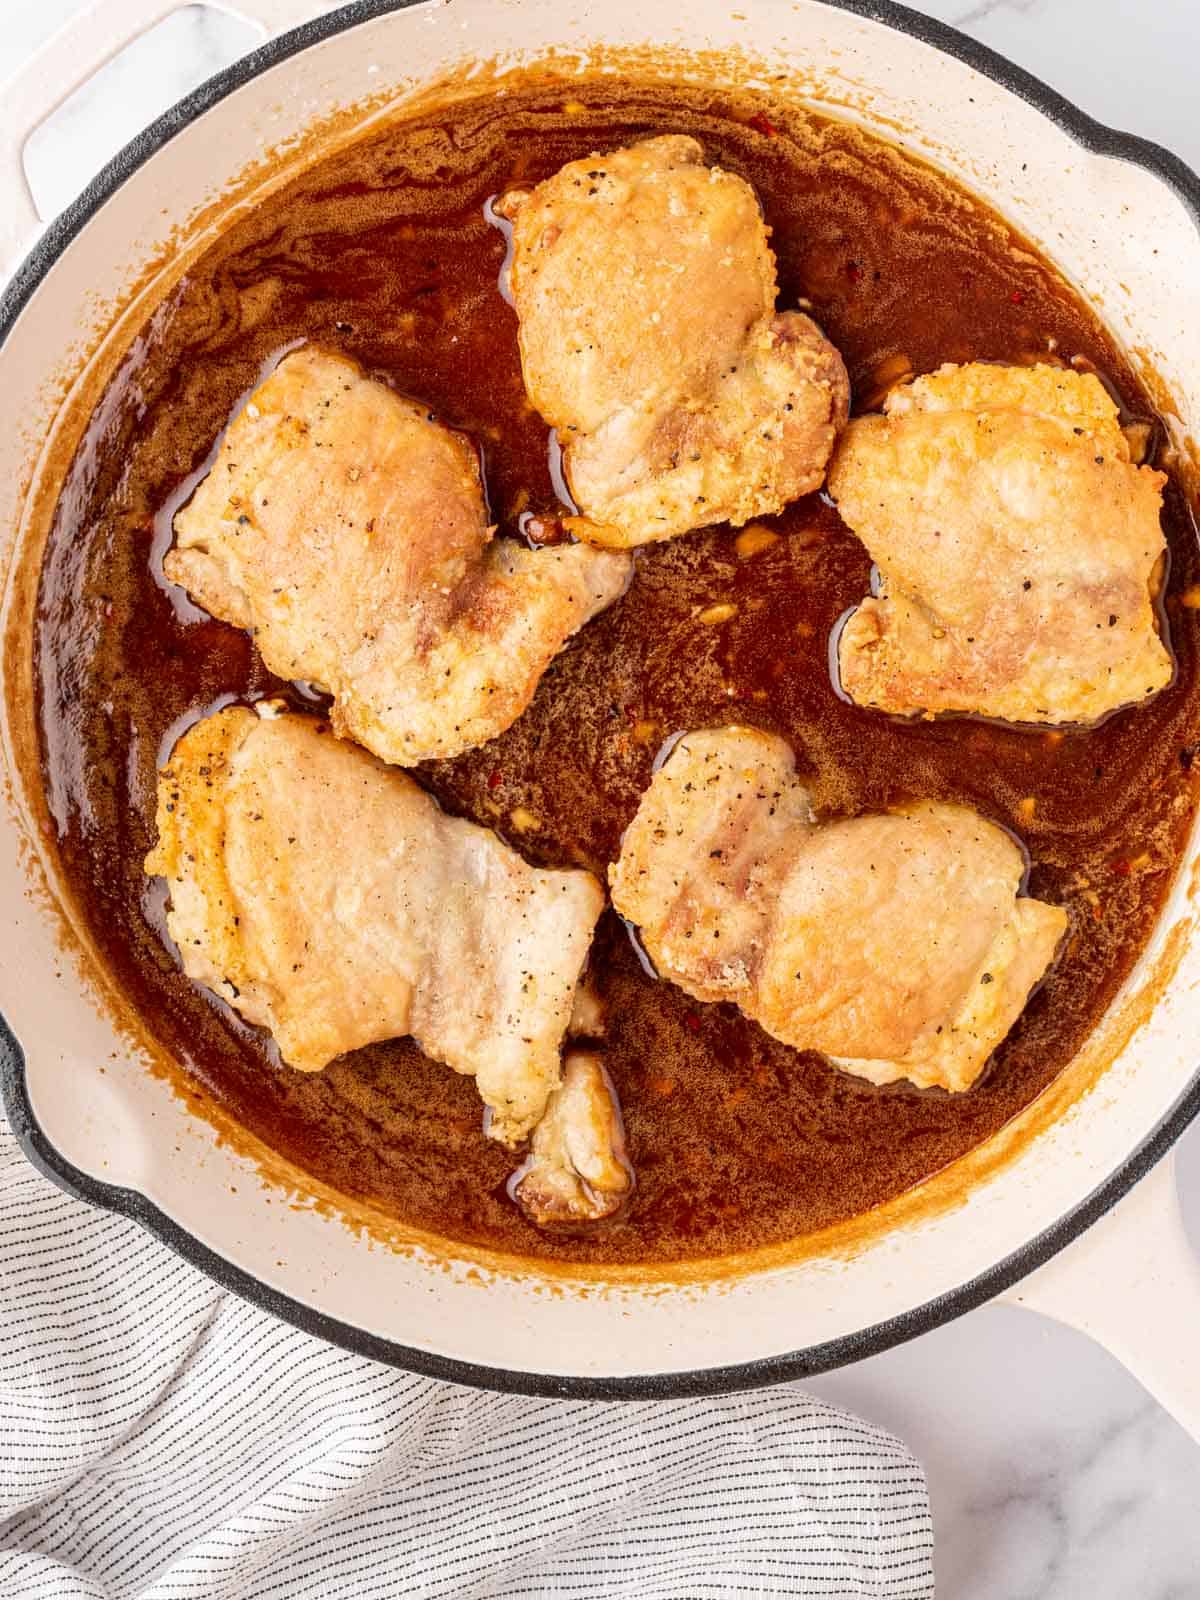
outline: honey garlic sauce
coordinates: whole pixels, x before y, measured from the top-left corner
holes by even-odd
[[[723,528],[639,551],[632,588],[554,662],[526,716],[492,745],[416,774],[448,809],[494,827],[537,862],[606,871],[667,736],[736,719],[786,736],[822,809],[847,815],[917,796],[965,802],[1019,833],[1032,854],[1031,893],[1068,906],[1072,921],[1062,958],[978,1085],[964,1096],[873,1086],[774,1042],[729,1006],[703,1006],[648,976],[611,911],[599,928],[592,966],[611,1021],[607,1065],[620,1091],[638,1187],[625,1219],[588,1237],[539,1234],[504,1194],[514,1158],[483,1139],[475,1086],[401,1042],[366,1049],[311,1077],[282,1067],[268,1040],[183,976],[162,932],[163,886],[144,879],[160,746],[207,707],[279,693],[312,710],[313,692],[281,684],[264,669],[247,634],[202,616],[158,577],[154,525],[198,468],[261,366],[294,340],[312,339],[348,354],[474,436],[482,451],[493,518],[510,534],[524,516],[556,515],[551,440],[522,390],[514,314],[498,288],[506,241],[484,211],[498,191],[647,133],[686,131],[756,187],[773,230],[783,306],[807,305],[845,355],[859,404],[877,404],[884,384],[949,360],[1081,358],[1115,384],[1130,420],[1151,420],[1150,404],[1095,319],[1021,240],[967,194],[864,133],[768,99],[609,81],[531,85],[384,133],[315,168],[226,233],[155,314],[110,385],[66,480],[45,562],[39,609],[38,676],[46,783],[64,862],[98,946],[154,1033],[252,1133],[329,1184],[426,1230],[527,1255],[631,1263],[707,1256],[797,1237],[886,1201],[984,1140],[1030,1101],[1070,1059],[1140,952],[1165,894],[1196,802],[1191,753],[1199,745],[1197,537],[1181,490],[1166,494],[1171,567],[1166,607],[1178,676],[1153,702],[1090,731],[1022,731],[969,720],[903,723],[845,704],[826,670],[830,629],[869,590],[870,559],[820,495],[737,533]]]

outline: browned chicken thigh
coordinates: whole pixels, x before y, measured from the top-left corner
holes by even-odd
[[[839,1066],[880,1084],[902,1077],[920,1086],[967,1090],[1016,1019],[1054,956],[1068,919],[1062,909],[1019,895],[1025,865],[1020,849],[1005,831],[964,807],[925,802],[890,813],[818,824],[786,742],[755,730],[734,727],[685,735],[656,775],[624,837],[619,861],[610,870],[614,906],[639,929],[643,945],[659,973],[702,1001],[731,1001],[786,1045],[823,1053]]]
[[[692,137],[669,135],[569,164],[531,191],[513,190],[502,198],[497,209],[514,222],[511,279],[526,389],[541,415],[558,431],[568,486],[583,516],[572,525],[581,538],[616,546],[636,546],[725,520],[740,524],[818,488],[848,405],[848,383],[841,357],[810,319],[798,312],[776,313],[775,261],[756,196],[746,180],[703,162],[703,149]]]
[[[175,520],[176,546],[165,559],[165,572],[216,617],[252,630],[265,664],[281,677],[313,681],[333,695],[332,724],[387,761],[402,764],[458,753],[496,737],[524,712],[548,663],[573,633],[623,592],[630,575],[630,557],[573,544],[538,551],[492,536],[476,453],[466,438],[341,357],[307,346],[285,357],[234,418],[209,474]]]
[[[560,1083],[561,1050],[605,895],[590,872],[535,870],[487,828],[447,816],[414,781],[326,731],[315,718],[235,706],[205,719],[185,733],[159,777],[157,845],[146,860],[146,872],[166,877],[171,899],[168,926],[188,975],[211,988],[250,1021],[271,1030],[288,1065],[310,1072],[367,1043],[411,1034],[430,1057],[473,1077],[491,1113],[491,1137],[515,1146],[536,1127]],[[579,1102],[589,1138],[592,1112]]]
[[[865,599],[841,632],[838,654],[842,687],[859,704],[899,713],[975,712],[1013,721],[1091,723],[1113,709],[1146,698],[1170,681],[1173,662],[1157,630],[1153,598],[1166,551],[1159,520],[1164,474],[1133,463],[1114,403],[1096,377],[1046,366],[1020,368],[979,364],[947,367],[890,393],[880,414],[851,422],[830,468],[829,487],[843,518],[864,542],[881,571],[877,597]]]

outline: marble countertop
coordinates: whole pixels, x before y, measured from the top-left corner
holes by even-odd
[[[1083,1336],[1026,1311],[990,1305],[899,1349],[814,1381],[812,1389],[890,1428],[910,1444],[927,1468],[934,1507],[939,1593],[952,1600],[1185,1600],[1200,1595],[1200,1449],[1113,1359]],[[1200,128],[1194,64],[1200,54],[1200,0],[1152,0],[1136,10],[1119,0],[928,0],[916,8],[971,33],[1040,76],[1103,121],[1155,138],[1200,169]],[[236,18],[192,4],[110,73],[104,95],[80,100],[57,150],[49,139],[36,149],[37,189],[48,211],[68,200],[104,156],[179,95],[259,40],[258,30]],[[0,80],[7,76],[51,31],[84,7],[84,0],[6,0],[0,50]],[[1193,1241],[1200,1248],[1200,1126],[1184,1139],[1178,1165],[1184,1209]]]

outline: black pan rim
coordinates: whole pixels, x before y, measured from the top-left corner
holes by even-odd
[[[97,1180],[63,1157],[40,1127],[29,1096],[24,1051],[0,1015],[0,1096],[15,1136],[33,1166],[74,1198],[134,1220],[219,1285],[310,1334],[357,1354],[413,1373],[476,1388],[541,1397],[604,1401],[670,1399],[740,1392],[816,1375],[883,1352],[980,1306],[1044,1264],[1113,1207],[1166,1153],[1200,1111],[1200,1073],[1146,1139],[1086,1199],[1026,1244],[974,1278],[910,1311],[824,1343],[731,1366],[612,1377],[556,1376],[469,1363],[384,1339],[312,1308],[266,1285],[204,1245],[138,1191]],[[373,18],[406,9],[421,0],[355,0],[273,39],[216,75],[161,116],[112,159],[63,213],[49,225],[0,295],[0,349],[56,260],[125,180],[174,137],[226,96],[298,52]],[[1089,152],[1139,165],[1179,196],[1200,230],[1200,179],[1180,158],[1152,141],[1111,128],[1090,117],[1035,76],[957,30],[891,0],[818,0],[822,4],[885,25],[958,59],[1038,110]]]

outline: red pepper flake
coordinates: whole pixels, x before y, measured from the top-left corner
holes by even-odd
[[[1136,857],[1127,860],[1119,859],[1111,863],[1111,870],[1120,877],[1128,877],[1142,872],[1162,870],[1155,863],[1153,856],[1147,851],[1142,851]]]
[[[693,1012],[687,1012],[683,1019],[685,1027],[692,1033],[699,1033],[701,1029],[701,1025],[700,1018]]]
[[[845,268],[845,274],[850,283],[856,284],[861,280],[862,274],[862,269],[856,262],[850,261]]]
[[[495,769],[490,775],[488,781],[489,790],[493,791],[499,787],[502,781],[502,773],[499,769]]]
[[[1015,305],[1020,305],[1024,303],[1025,297],[1024,292],[1017,290],[1013,290],[1009,297],[1011,302]]]
[[[763,112],[757,112],[748,119],[748,125],[768,138],[777,138],[777,129]]]

